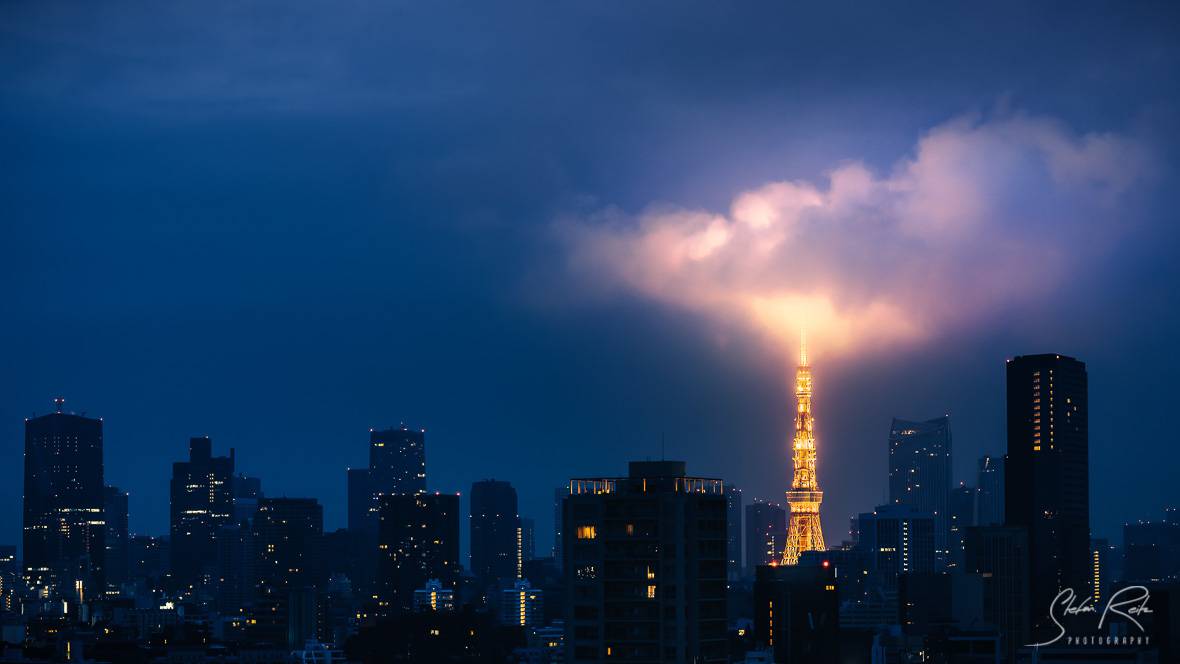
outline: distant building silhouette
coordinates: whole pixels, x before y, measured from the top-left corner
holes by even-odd
[[[875,576],[882,586],[892,591],[896,590],[898,575],[913,573],[931,573],[937,570],[937,559],[935,541],[935,521],[932,515],[903,504],[890,504],[877,507],[873,512],[860,514],[858,518],[858,545],[869,554],[869,573]]]
[[[787,532],[786,510],[778,504],[755,499],[753,503],[745,507],[745,556],[747,573],[752,573],[757,566],[768,564],[779,559],[785,544]]]
[[[357,469],[351,468],[347,472],[347,528],[353,532],[375,532],[376,528],[374,493],[368,468]]]
[[[81,599],[98,596],[105,592],[106,526],[104,517],[103,424],[101,420],[61,411],[63,400],[57,399],[58,412],[25,420],[23,535],[24,572],[27,584],[35,588],[49,588],[53,597],[59,593]]]
[[[497,582],[509,587],[520,575],[521,558],[520,553],[518,504],[516,491],[508,481],[484,480],[473,483],[470,495],[470,564],[472,573],[484,587]]]
[[[535,522],[532,518],[520,517],[520,556],[521,564],[536,558],[535,531]]]
[[[369,467],[371,486],[375,493],[384,495],[399,494],[412,494],[426,491],[425,430],[412,430],[404,426],[397,428],[370,431]]]
[[[950,524],[948,500],[951,487],[951,468],[952,442],[949,415],[925,421],[912,421],[893,418],[889,439],[889,503],[907,505],[932,516],[935,524],[934,539],[936,555],[941,566],[949,561],[949,542]]]
[[[1125,564],[1123,578],[1128,581],[1170,583],[1180,582],[1180,511],[1173,508],[1166,510],[1165,518],[1160,521],[1144,521],[1125,524],[1123,528]]]
[[[963,564],[964,540],[966,528],[978,525],[976,516],[978,497],[977,488],[961,484],[951,491],[948,502],[949,524],[950,531],[949,536],[950,556],[949,563],[959,569]]]
[[[432,579],[438,580],[444,588],[453,590],[458,582],[460,569],[459,546],[460,500],[457,494],[420,494],[383,495],[379,513],[378,599],[382,612],[394,614],[412,609],[414,593]]]
[[[756,567],[754,590],[754,629],[759,647],[771,649],[774,662],[794,663],[831,662],[839,661],[839,598],[837,587],[836,568],[830,564],[812,564],[817,555],[822,558],[823,552],[812,551],[801,558],[799,565],[764,565]]]
[[[180,591],[192,590],[219,575],[216,536],[222,527],[233,523],[233,494],[234,452],[231,448],[229,457],[213,457],[210,437],[193,437],[189,444],[189,461],[174,462],[171,483],[170,525],[172,582]]]
[[[977,488],[978,492],[977,507],[977,524],[981,526],[992,525],[1002,525],[1005,518],[1004,481],[1004,457],[990,456],[983,456],[978,462]]]
[[[1048,608],[1060,589],[1071,588],[1081,597],[1091,593],[1091,560],[1089,518],[1087,373],[1084,363],[1064,355],[1044,354],[1017,357],[1007,362],[1007,392],[1008,452],[1005,465],[1005,526],[1027,528],[1030,569],[1030,615],[1033,639],[1056,632]]]
[[[424,587],[415,590],[413,596],[413,610],[417,612],[424,611],[433,611],[450,612],[455,610],[455,593],[453,588],[444,587],[439,579],[429,579]]]
[[[1048,612],[1048,603],[1041,609],[1030,605],[1029,587],[1030,564],[1027,528],[1020,527],[982,526],[966,529],[964,572],[983,576],[983,612],[985,621],[999,629],[1005,656],[1002,661],[1013,661],[1016,649],[1029,643],[1029,612],[1041,610]]]
[[[563,503],[564,499],[569,493],[569,487],[559,487],[554,490],[554,538],[552,550],[554,560],[559,570],[562,563],[563,557],[562,550],[563,532],[562,528]]]
[[[725,492],[727,507],[727,575],[731,582],[741,577],[743,564],[742,548],[743,542],[743,516],[742,493],[741,489],[732,485],[726,485]]]
[[[317,500],[309,498],[284,498],[260,499],[252,529],[255,579],[255,600],[252,614],[254,638],[285,648],[301,647],[306,640],[315,637],[315,590],[323,586],[323,510]]]
[[[533,627],[543,624],[544,604],[544,594],[542,590],[532,587],[528,580],[522,579],[515,582],[511,588],[506,588],[501,591],[500,606],[500,619],[502,624],[524,627]]]
[[[117,487],[107,486],[104,490],[104,519],[106,523],[105,545],[106,553],[105,563],[107,588],[116,590],[129,579],[129,523],[128,494]]]
[[[570,494],[564,501],[563,537],[566,631],[567,662],[629,661],[688,662],[728,662],[726,592],[726,503],[721,480],[687,477],[684,461],[631,462],[628,478],[573,479]]]

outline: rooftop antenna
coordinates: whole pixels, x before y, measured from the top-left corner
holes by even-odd
[[[60,414],[63,412],[63,407],[65,402],[65,398],[61,396],[56,396],[58,397],[54,397],[53,401],[56,407],[56,412]]]

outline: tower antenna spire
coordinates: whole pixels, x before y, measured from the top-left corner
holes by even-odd
[[[808,360],[806,340],[806,329],[801,327],[800,336],[800,366],[808,366]]]

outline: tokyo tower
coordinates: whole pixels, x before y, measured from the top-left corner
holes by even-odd
[[[800,361],[796,375],[796,389],[797,407],[793,445],[793,478],[790,490],[785,493],[790,507],[789,528],[781,565],[794,565],[798,563],[800,555],[806,551],[826,549],[822,532],[819,511],[823,493],[819,488],[816,472],[817,456],[812,409],[812,378],[806,351],[806,340],[803,336],[800,347]]]

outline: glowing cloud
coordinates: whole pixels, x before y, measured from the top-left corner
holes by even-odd
[[[1108,250],[1126,229],[1123,205],[1149,172],[1148,150],[1130,138],[1109,134],[1076,134],[1052,120],[1016,115],[987,121],[961,118],[930,130],[888,174],[880,177],[858,162],[845,163],[828,172],[824,184],[801,181],[771,183],[736,195],[727,214],[681,209],[651,209],[634,216],[611,211],[559,224],[574,270],[594,282],[617,285],[720,322],[737,322],[793,350],[802,326],[818,352],[849,354],[921,339],[981,320],[1008,305],[1046,296],[1091,258]]]

